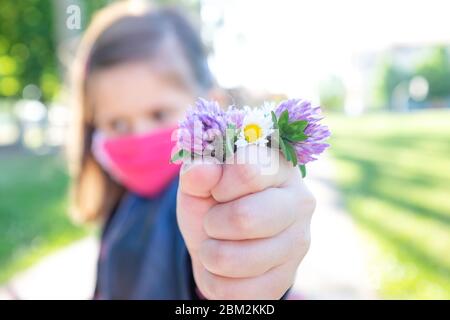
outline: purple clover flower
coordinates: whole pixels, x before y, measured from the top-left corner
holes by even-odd
[[[244,109],[236,107],[237,106],[232,105],[231,107],[230,105],[226,113],[226,117],[227,125],[232,125],[236,128],[239,129],[242,127],[245,114],[245,113]]]
[[[322,118],[320,106],[313,107],[309,101],[300,99],[290,99],[280,103],[275,109],[275,113],[278,119],[282,113],[287,110],[289,114],[289,122],[304,120],[308,121],[308,125],[303,132],[309,137],[304,141],[298,142],[292,144],[296,152],[299,165],[300,164],[305,164],[308,162],[316,160],[315,155],[321,154],[329,145],[323,141],[330,136],[330,132],[327,126],[320,124],[319,122]]]
[[[214,101],[210,101],[200,98],[195,102],[195,107],[191,108],[187,111],[187,115],[185,119],[179,123],[177,148],[188,151],[202,156],[206,150],[210,152],[214,149],[214,141],[218,138],[222,140],[227,127],[226,114],[220,107],[218,103]]]

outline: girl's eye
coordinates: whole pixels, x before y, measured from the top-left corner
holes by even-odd
[[[131,129],[130,126],[127,121],[120,119],[115,119],[117,120],[113,120],[110,124],[110,129],[116,134],[125,134],[129,133]]]
[[[152,113],[152,117],[154,121],[159,122],[164,122],[171,117],[168,111],[162,110],[157,110]]]

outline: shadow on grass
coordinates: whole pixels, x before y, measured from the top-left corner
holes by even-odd
[[[354,193],[366,195],[387,201],[394,205],[405,209],[412,214],[432,219],[450,226],[450,215],[441,212],[430,208],[409,202],[397,197],[390,195],[385,192],[380,192],[379,188],[375,185],[377,181],[386,175],[379,169],[380,165],[372,161],[365,160],[347,155],[335,153],[336,157],[340,160],[348,161],[358,166],[363,176],[361,178],[357,183],[347,186],[345,185],[341,187],[345,193]],[[406,189],[410,185],[421,185],[424,187],[431,187],[435,185],[426,181],[424,177],[414,177],[400,180]],[[395,172],[395,168],[393,168],[393,172]]]
[[[444,212],[397,197],[384,189],[380,189],[379,182],[388,183],[392,181],[402,186],[402,191],[406,192],[410,186],[419,187],[428,190],[432,188],[446,188],[450,183],[446,177],[441,177],[438,171],[431,176],[423,174],[419,170],[415,172],[411,167],[406,169],[402,167],[402,162],[396,159],[396,151],[404,149],[421,151],[417,144],[423,144],[427,141],[422,137],[390,137],[365,139],[360,137],[350,140],[344,139],[344,145],[338,145],[332,152],[336,159],[342,162],[353,165],[360,176],[347,183],[338,184],[345,195],[345,202],[351,202],[352,196],[358,196],[375,198],[395,207],[404,209],[409,215],[429,219],[448,228],[450,224],[450,216]],[[390,243],[395,250],[412,259],[416,265],[420,265],[445,279],[450,279],[450,268],[446,263],[420,249],[409,240],[368,216],[363,212],[353,215],[354,219],[368,229]],[[357,148],[361,144],[364,148],[368,148],[372,145],[376,148],[383,148],[384,152],[392,155],[391,159],[379,158],[369,159]],[[441,161],[450,155],[450,148],[443,148],[439,147],[439,152],[432,152],[439,156]],[[449,141],[445,139],[434,139],[434,142],[447,146]],[[432,237],[432,230],[429,231]]]
[[[410,241],[400,236],[394,232],[370,219],[367,218],[362,215],[359,215],[354,218],[362,225],[373,232],[382,235],[383,239],[388,241],[405,255],[409,256],[410,258],[414,259],[415,263],[420,264],[435,274],[437,274],[445,279],[450,279],[450,268],[443,264],[432,256],[412,245]]]

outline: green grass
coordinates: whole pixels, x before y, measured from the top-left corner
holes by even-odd
[[[86,229],[74,226],[67,215],[67,195],[68,179],[63,160],[59,157],[54,155],[36,156],[17,151],[9,152],[0,151],[0,283],[7,281],[13,274],[31,265],[44,255],[83,236],[87,233]]]
[[[370,261],[369,270],[382,298],[415,299],[450,299],[450,111],[434,111],[409,114],[388,114],[370,115],[357,118],[348,118],[336,116],[327,117],[333,134],[330,150],[336,163],[337,173],[337,182],[344,196],[346,205],[363,234]]]

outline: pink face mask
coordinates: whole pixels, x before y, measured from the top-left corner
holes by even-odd
[[[108,173],[121,184],[131,191],[143,196],[155,196],[165,189],[179,172],[181,165],[170,163],[171,153],[176,143],[171,137],[175,127],[171,127],[156,130],[144,135],[132,135],[115,138],[107,138],[99,132],[95,133],[93,138],[92,149],[95,158]]]

